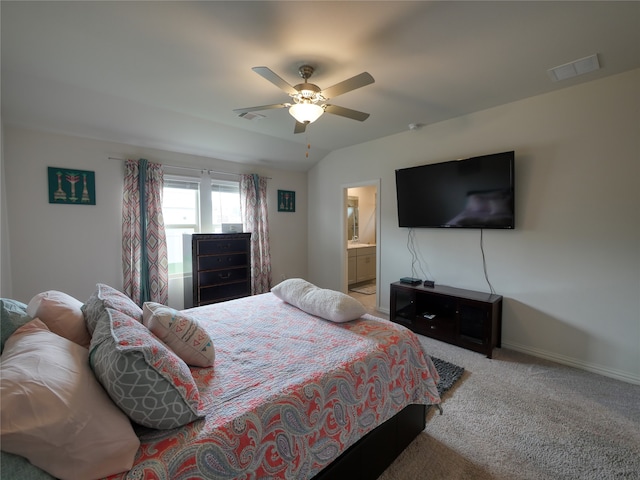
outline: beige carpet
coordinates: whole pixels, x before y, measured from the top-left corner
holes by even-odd
[[[420,336],[429,354],[466,368],[463,378],[444,396],[444,415],[440,415],[433,409],[429,414],[426,428],[378,480],[448,479],[498,480],[617,479],[640,479],[640,386],[630,384],[504,349],[495,350],[494,359]]]

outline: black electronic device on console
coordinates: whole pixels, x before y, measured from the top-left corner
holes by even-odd
[[[411,284],[412,285],[416,285],[422,283],[422,280],[418,278],[410,277],[402,277],[400,280],[401,283]]]
[[[434,288],[435,286],[435,282],[431,280],[426,280],[423,282],[423,286],[425,287]]]

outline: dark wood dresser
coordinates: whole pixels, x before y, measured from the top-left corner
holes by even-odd
[[[183,258],[185,271],[184,278],[184,308],[196,307],[251,295],[250,270],[250,233],[232,233],[228,234],[183,234]]]

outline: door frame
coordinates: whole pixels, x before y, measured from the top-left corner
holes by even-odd
[[[342,275],[342,291],[348,294],[348,266],[347,243],[347,212],[348,188],[367,187],[375,187],[376,191],[375,213],[376,231],[376,309],[380,309],[380,295],[379,297],[380,288],[381,242],[381,207],[380,190],[381,178],[376,179],[342,184],[343,200],[341,203],[341,210],[340,215],[342,228],[341,227]]]

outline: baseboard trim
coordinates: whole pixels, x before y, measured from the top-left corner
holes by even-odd
[[[591,372],[633,384],[640,385],[640,376],[633,375],[629,373],[604,367],[594,364],[577,360],[574,358],[516,343],[509,342],[502,340],[502,347],[528,354],[536,357],[545,359]]]

